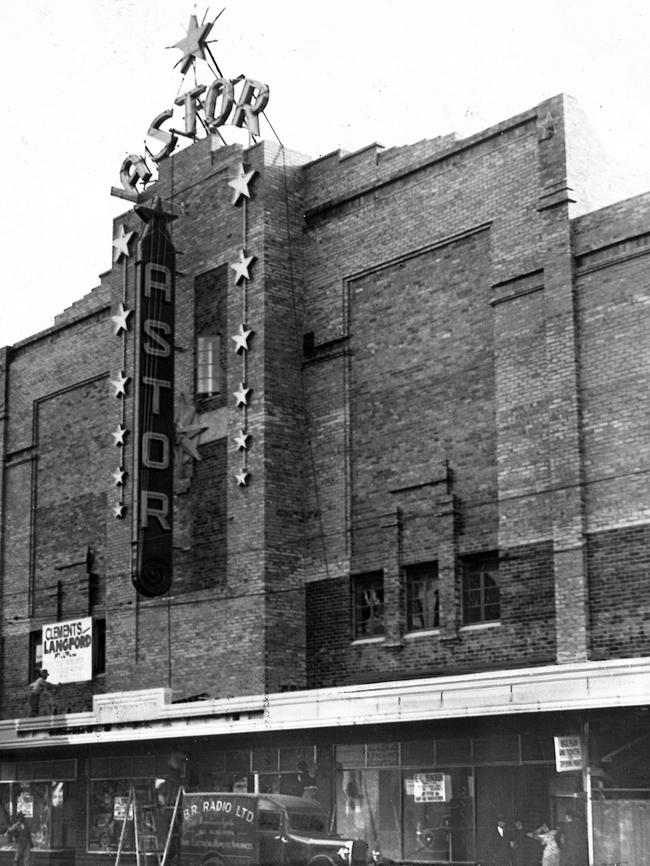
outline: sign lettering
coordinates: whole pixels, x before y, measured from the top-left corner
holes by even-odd
[[[135,209],[147,223],[138,247],[137,274],[138,289],[136,317],[136,374],[135,378],[137,467],[135,488],[136,502],[136,562],[134,581],[137,591],[146,596],[157,596],[168,592],[172,582],[174,391],[175,251],[165,225],[170,216],[164,212],[158,199],[152,208],[144,207]]]

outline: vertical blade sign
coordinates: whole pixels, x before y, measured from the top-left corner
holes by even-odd
[[[173,526],[174,372],[175,251],[165,223],[176,217],[164,212],[160,199],[155,198],[152,207],[136,206],[136,211],[146,224],[138,247],[137,270],[136,378],[136,473],[134,518],[136,543],[133,582],[138,592],[148,598],[167,593],[172,584]]]

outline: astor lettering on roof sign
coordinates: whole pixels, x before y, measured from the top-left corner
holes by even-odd
[[[171,128],[163,130],[162,125],[173,119],[174,109],[166,109],[153,119],[148,130],[148,135],[163,144],[162,148],[150,156],[158,164],[170,156],[177,146],[179,136],[196,139],[197,117],[209,133],[218,133],[219,128],[228,122],[237,127],[245,127],[253,138],[260,134],[259,117],[269,101],[269,86],[256,80],[242,77],[235,79],[216,77],[209,86],[197,85],[175,99],[175,105],[184,107],[184,129]],[[138,185],[146,186],[152,176],[144,158],[137,154],[129,154],[123,161],[120,172],[122,188],[112,187],[111,194],[137,202],[140,196]]]

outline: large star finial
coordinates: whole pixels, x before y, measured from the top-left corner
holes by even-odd
[[[145,223],[149,223],[154,218],[168,222],[172,221],[178,218],[176,214],[166,211],[165,210],[160,196],[156,195],[153,199],[151,205],[140,204],[135,207],[135,211],[138,215]]]
[[[212,22],[199,24],[196,15],[192,14],[190,20],[185,37],[181,40],[170,47],[178,48],[183,52],[183,56],[176,66],[180,66],[181,73],[185,75],[196,59],[206,60],[205,51],[207,38],[216,20]]]

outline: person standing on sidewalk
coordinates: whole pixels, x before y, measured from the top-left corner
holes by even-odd
[[[16,821],[7,831],[6,835],[8,840],[14,843],[15,847],[14,863],[18,866],[31,866],[31,856],[32,842],[31,833],[25,822],[24,815],[19,810],[16,814]]]

